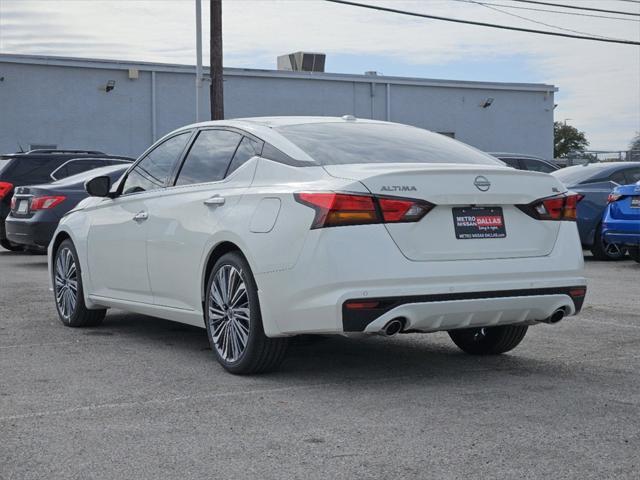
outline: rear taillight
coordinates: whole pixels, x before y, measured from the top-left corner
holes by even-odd
[[[64,196],[43,196],[32,198],[30,206],[30,211],[49,209],[53,208],[63,202],[67,198]]]
[[[577,215],[577,207],[578,203],[585,196],[578,194],[570,194],[542,199],[525,206],[519,206],[520,209],[534,218],[541,220],[568,221],[576,221]]]
[[[412,199],[332,192],[302,192],[294,194],[295,200],[316,210],[316,215],[312,224],[311,229],[338,226],[386,223],[417,222],[435,206],[425,201]]]
[[[16,200],[15,196],[12,196],[10,203],[10,206],[11,210],[15,210],[16,204]]]
[[[1,200],[10,193],[13,189],[13,184],[8,182],[4,182],[0,181],[0,200]]]
[[[619,200],[621,197],[622,199],[622,195],[614,193],[610,193],[608,196],[607,202],[610,203],[612,203]]]

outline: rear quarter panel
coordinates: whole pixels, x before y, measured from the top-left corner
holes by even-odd
[[[612,182],[603,182],[603,183],[581,186],[571,187],[571,190],[584,195],[584,198],[579,202],[577,212],[577,224],[581,242],[585,246],[590,246],[594,244],[595,232],[602,219],[605,210],[607,205],[607,198],[613,187]]]

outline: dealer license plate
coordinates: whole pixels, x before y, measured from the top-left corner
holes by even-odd
[[[506,231],[502,207],[462,207],[462,208],[452,208],[455,233],[457,239],[475,239],[502,238],[506,238]]]

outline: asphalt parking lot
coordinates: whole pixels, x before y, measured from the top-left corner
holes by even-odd
[[[68,329],[59,324],[46,280],[46,256],[15,254],[0,249],[0,479],[55,478],[107,479],[120,478],[325,478],[638,478],[640,453],[640,264],[630,261],[607,263],[586,260],[589,289],[584,313],[553,326],[542,325],[531,329],[521,346],[501,357],[479,358],[462,354],[444,334],[377,337],[359,341],[339,338],[297,342],[278,373],[252,377],[229,376],[213,359],[204,330],[142,316],[112,311],[99,329]]]

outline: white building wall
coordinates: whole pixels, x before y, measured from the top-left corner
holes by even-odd
[[[455,138],[487,151],[509,151],[551,158],[553,150],[553,124],[554,86],[548,85],[486,83],[309,73],[225,69],[225,112],[227,118],[276,115],[352,115],[405,123],[439,132],[455,133]],[[0,55],[0,153],[7,153],[36,144],[52,144],[62,148],[98,149],[109,153],[136,156],[154,141],[154,124],[157,138],[178,127],[195,121],[195,79],[193,67],[161,64],[134,64],[122,62],[11,55]],[[209,113],[208,82],[202,87],[201,112]],[[115,80],[115,87],[110,93],[103,90],[108,80]],[[128,68],[138,69],[138,79],[129,79]],[[480,107],[487,98],[494,98],[493,104],[487,108]],[[155,109],[151,103],[155,89]]]

